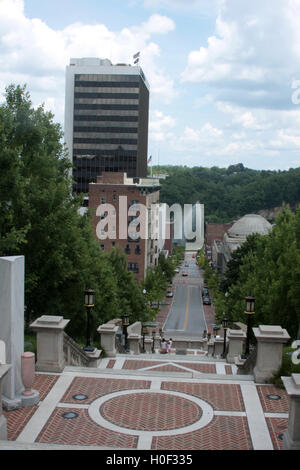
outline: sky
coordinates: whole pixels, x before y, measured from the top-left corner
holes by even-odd
[[[65,70],[71,58],[90,57],[108,58],[114,63],[124,62],[133,65],[133,55],[140,51],[140,64],[150,85],[150,102],[148,156],[152,155],[152,165],[216,166],[223,168],[240,163],[249,168],[260,170],[286,170],[300,166],[300,0],[161,0],[0,0],[0,102],[3,102],[5,89],[11,83],[27,85],[34,107],[44,103],[46,109],[53,112],[55,121],[64,126]]]

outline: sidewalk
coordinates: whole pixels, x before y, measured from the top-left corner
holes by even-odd
[[[270,450],[282,448],[282,434],[287,429],[289,402],[286,392],[271,385],[254,384],[251,376],[237,376],[235,367],[223,361],[213,361],[194,352],[186,357],[173,354],[163,358],[159,355],[120,355],[113,359],[103,359],[98,369],[68,367],[60,374],[36,373],[34,386],[40,393],[40,403],[36,406],[3,413],[7,419],[9,444],[0,443],[0,449],[9,449],[13,441],[20,446],[34,447],[39,443],[45,446],[73,446],[78,449],[84,448],[154,450]]]

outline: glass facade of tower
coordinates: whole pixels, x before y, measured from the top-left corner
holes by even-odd
[[[129,74],[74,73],[72,148],[74,191],[88,193],[89,183],[96,182],[98,176],[105,172],[126,172],[129,177],[146,177],[147,169],[149,90],[145,84],[143,74],[139,67],[132,67],[133,72]]]

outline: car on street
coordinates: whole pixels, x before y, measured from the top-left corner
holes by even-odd
[[[173,292],[172,291],[168,291],[166,295],[168,297],[173,297]]]
[[[179,271],[179,268],[176,268],[175,271],[177,273],[179,273],[180,269]]]
[[[203,304],[206,305],[211,305],[211,301],[209,296],[207,295],[206,294],[203,298]]]
[[[188,276],[188,273],[187,272],[183,272],[182,275],[183,276]]]
[[[202,293],[203,298],[205,296],[209,296],[209,292],[208,288],[204,287]]]

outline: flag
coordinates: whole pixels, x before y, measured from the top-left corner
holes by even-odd
[[[137,53],[133,55],[133,59],[135,59],[139,58],[140,54],[140,52],[137,52]]]
[[[139,58],[138,58],[134,61],[134,65],[135,64],[139,63]]]
[[[150,156],[147,161],[147,165],[148,164],[152,161],[152,156]]]

